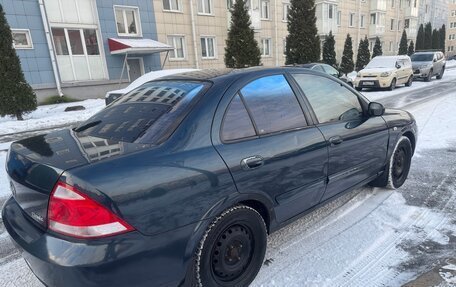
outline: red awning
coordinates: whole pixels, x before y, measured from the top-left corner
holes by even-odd
[[[109,47],[111,54],[148,54],[164,52],[173,50],[173,47],[163,43],[149,39],[125,39],[109,38],[108,41]]]

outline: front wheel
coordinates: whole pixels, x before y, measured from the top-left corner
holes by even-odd
[[[414,75],[410,76],[406,84],[404,85],[408,87],[412,86],[413,80],[413,76]]]
[[[364,89],[361,87],[356,87],[354,88],[358,91],[362,91]]]
[[[396,87],[396,79],[394,78],[391,83],[388,89],[391,91],[393,91]]]
[[[429,73],[425,79],[424,78],[425,82],[430,82],[432,79],[433,75],[433,71],[432,68],[429,72]]]
[[[410,169],[411,163],[412,153],[412,146],[410,141],[406,136],[402,136],[398,141],[388,162],[384,173],[379,177],[370,183],[371,186],[381,187],[385,187],[391,189],[396,189],[402,186],[407,178]]]
[[[261,215],[255,210],[247,206],[242,205],[238,205],[224,211],[221,215],[215,218],[209,226],[200,242],[196,254],[195,267],[195,277],[197,286],[220,286],[224,287],[233,286],[247,286],[254,280],[262,265],[265,254],[267,242],[267,232],[266,225]]]

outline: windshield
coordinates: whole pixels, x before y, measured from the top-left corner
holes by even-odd
[[[397,60],[396,58],[395,58],[376,57],[375,58],[371,60],[365,68],[369,69],[376,68],[394,68]]]
[[[414,61],[420,62],[428,61],[432,61],[434,56],[433,54],[415,54],[411,56],[411,60]]]
[[[147,143],[155,144],[165,134],[173,127],[175,128],[183,117],[188,111],[190,106],[195,100],[205,85],[203,82],[183,81],[159,81],[147,83],[130,92],[123,96],[79,126],[74,130],[83,136],[91,136],[127,142],[133,142],[139,139],[147,130],[150,135],[150,130],[154,131]]]

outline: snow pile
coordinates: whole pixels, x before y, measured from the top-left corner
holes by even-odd
[[[456,60],[450,60],[446,62],[446,67],[449,68],[456,67]]]
[[[100,99],[91,99],[80,102],[60,104],[53,105],[39,106],[38,109],[24,116],[25,121],[18,121],[14,118],[8,117],[0,117],[0,135],[8,134],[57,126],[69,125],[69,124],[86,120],[105,106],[104,100]],[[70,112],[64,112],[66,107],[80,105],[84,106],[87,110]]]

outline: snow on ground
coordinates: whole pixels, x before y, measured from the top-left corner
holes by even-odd
[[[39,106],[37,110],[30,113],[24,116],[25,121],[18,121],[14,118],[8,117],[0,117],[0,136],[6,134],[14,133],[50,127],[66,125],[72,123],[86,120],[95,113],[100,110],[106,105],[103,99],[91,99],[85,101],[53,105]],[[83,106],[87,109],[82,111],[64,112],[65,107],[79,105]]]
[[[450,60],[446,62],[446,68],[451,68],[456,67],[456,60]]]

